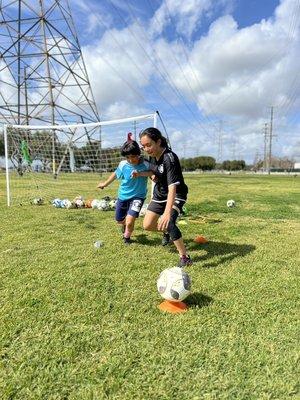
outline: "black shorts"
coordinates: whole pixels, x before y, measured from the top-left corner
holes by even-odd
[[[168,202],[156,202],[156,201],[152,199],[147,208],[147,210],[151,211],[159,215],[161,215],[164,213],[167,203]],[[182,214],[183,212],[182,208],[186,202],[185,200],[181,200],[175,199],[174,203],[173,208],[178,211],[178,214]]]

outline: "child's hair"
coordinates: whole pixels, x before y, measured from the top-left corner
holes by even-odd
[[[128,140],[130,141],[126,141],[122,146],[121,151],[121,155],[124,157],[131,155],[140,155],[141,153],[140,147],[139,146],[137,142],[133,140]]]
[[[147,136],[152,140],[156,143],[159,139],[161,142],[161,147],[165,148],[169,148],[169,146],[167,140],[158,129],[153,127],[150,127],[140,132],[139,137],[142,138],[143,136]]]

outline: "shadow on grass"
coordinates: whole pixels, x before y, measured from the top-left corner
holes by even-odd
[[[192,256],[194,262],[201,261],[204,268],[211,268],[216,267],[222,264],[230,261],[238,257],[243,257],[255,250],[255,246],[246,244],[234,244],[222,242],[215,242],[211,241],[205,244],[189,243],[188,247],[190,251],[204,251],[207,253],[199,256],[195,255]],[[217,260],[210,260],[217,257]]]
[[[141,233],[143,234],[137,234],[132,241],[142,245],[155,246],[161,245],[161,243],[162,237],[159,237],[151,236],[151,234],[147,234]]]
[[[201,308],[209,306],[212,302],[213,304],[213,298],[202,293],[195,292],[188,296],[188,297],[184,302],[190,307],[197,307]]]

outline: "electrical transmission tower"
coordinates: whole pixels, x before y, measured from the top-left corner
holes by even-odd
[[[68,0],[0,0],[0,122],[5,123],[23,125],[49,125],[96,122],[100,120],[74,24]],[[67,129],[63,131],[52,131],[53,147],[54,151],[56,141],[68,142],[76,140],[75,130]],[[86,129],[84,134],[89,142],[94,139],[99,141],[99,149],[101,145],[101,133],[98,128]],[[55,174],[55,164],[53,160],[53,173]]]

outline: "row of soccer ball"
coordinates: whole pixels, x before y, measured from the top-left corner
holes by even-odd
[[[82,196],[77,196],[72,202],[68,199],[62,199],[56,198],[52,201],[52,205],[56,208],[64,208],[68,209],[77,208],[88,208],[97,209],[103,211],[114,210],[116,207],[116,199],[93,199],[84,200]]]

